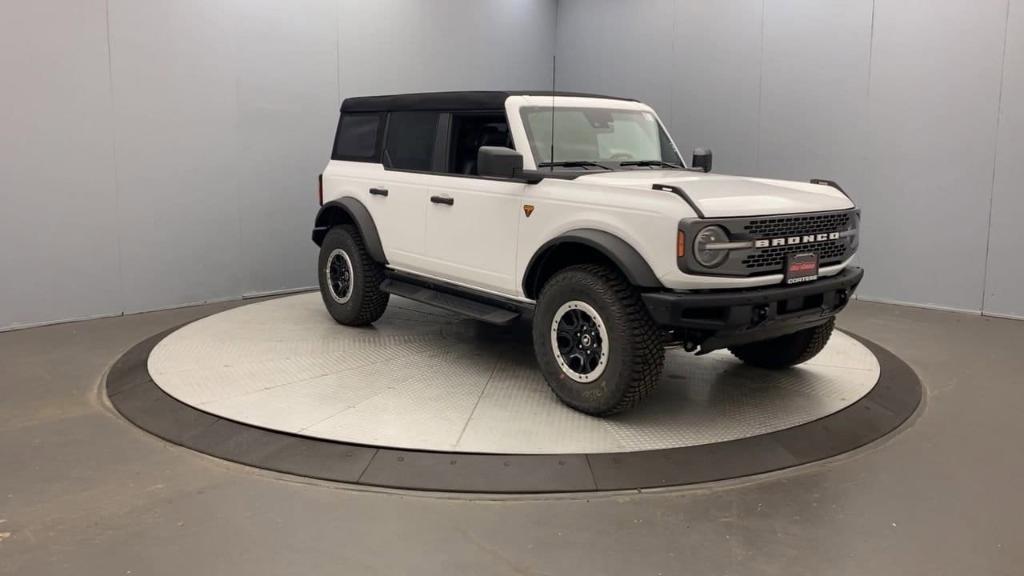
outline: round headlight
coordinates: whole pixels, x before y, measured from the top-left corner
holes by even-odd
[[[721,265],[728,257],[728,250],[721,249],[717,250],[712,250],[708,249],[708,245],[726,243],[730,241],[727,232],[722,228],[718,226],[709,226],[702,229],[696,236],[694,240],[694,256],[701,265],[708,268],[713,268]]]

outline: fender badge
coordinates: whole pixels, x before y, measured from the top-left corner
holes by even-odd
[[[527,218],[531,216],[535,208],[533,205],[527,204],[523,204],[523,208],[525,215]]]

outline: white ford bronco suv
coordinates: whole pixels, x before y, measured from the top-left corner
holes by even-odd
[[[324,304],[335,321],[348,326],[369,325],[381,317],[392,293],[497,325],[532,317],[533,344],[539,368],[556,396],[572,408],[593,415],[610,415],[636,405],[658,382],[667,346],[703,353],[726,348],[747,364],[779,370],[809,360],[825,346],[833,329],[835,315],[846,305],[864,272],[849,264],[858,244],[859,211],[838,185],[830,181],[795,182],[710,174],[712,153],[697,148],[688,167],[652,108],[638,101],[584,94],[532,92],[448,92],[352,98],[343,101],[332,157],[320,179],[320,205],[311,237],[320,248],[318,276]]]

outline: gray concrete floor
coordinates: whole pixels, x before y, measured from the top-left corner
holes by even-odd
[[[220,461],[162,442],[120,419],[105,403],[99,385],[105,370],[122,352],[146,336],[231,305],[216,305],[0,333],[0,574],[418,574],[872,574],[1022,574],[1024,564],[1024,322],[855,302],[839,324],[889,348],[916,368],[928,392],[919,414],[894,436],[838,459],[760,477],[685,489],[582,497],[487,499],[352,489],[252,469]]]

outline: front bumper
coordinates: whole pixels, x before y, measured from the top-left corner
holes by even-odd
[[[702,353],[726,347],[772,338],[824,323],[844,308],[863,276],[863,269],[855,267],[848,267],[835,275],[808,283],[789,286],[780,285],[750,289],[700,292],[650,292],[641,295],[644,303],[655,322],[672,333],[674,340],[693,345],[700,345]]]

